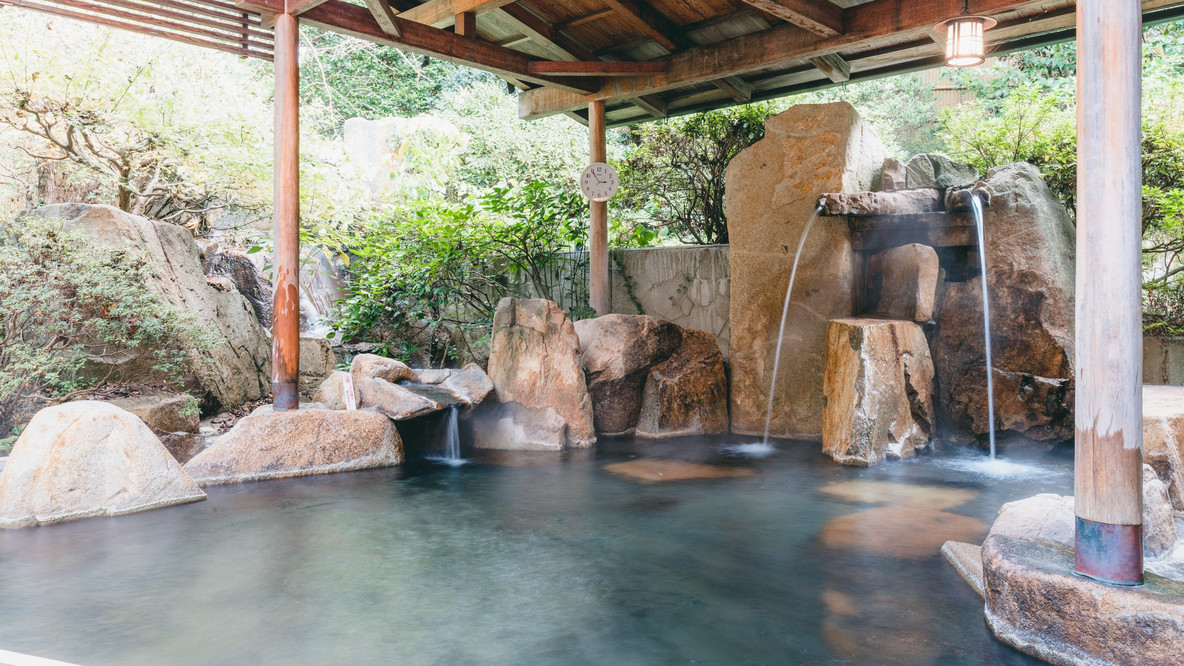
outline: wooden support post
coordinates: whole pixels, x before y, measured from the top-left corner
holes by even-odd
[[[476,23],[476,12],[464,12],[456,15],[454,27],[455,33],[461,36],[473,39],[477,38]]]
[[[274,156],[274,218],[273,227],[274,249],[273,263],[275,272],[273,310],[272,391],[275,410],[298,409],[298,389],[300,332],[299,303],[299,141],[298,20],[292,14],[277,14],[275,26],[275,58],[274,65],[275,87]]]
[[[1075,466],[1076,572],[1097,580],[1124,585],[1140,584],[1143,579],[1142,540],[1142,482],[1141,167],[1141,17],[1139,0],[1077,0],[1078,204],[1076,247],[1076,461]]]
[[[591,201],[590,206],[591,213],[589,253],[590,305],[599,316],[611,313],[611,296],[609,284],[609,272],[607,242],[608,228],[608,203]],[[589,105],[590,162],[605,162],[607,157],[605,130],[605,105],[603,101],[593,101]]]

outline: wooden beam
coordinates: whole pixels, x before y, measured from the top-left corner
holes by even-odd
[[[654,9],[644,0],[604,0],[605,4],[615,12],[617,16],[629,24],[640,33],[652,39],[670,51],[677,51],[681,45],[686,43],[680,27],[668,18]]]
[[[299,276],[301,267],[299,251],[299,108],[298,19],[289,13],[276,16],[275,34],[276,38],[274,116],[274,210],[273,233],[275,275],[273,303],[272,350],[272,396],[275,410],[293,410],[299,408],[300,308]]]
[[[430,1],[403,12],[399,16],[410,21],[441,28],[447,27],[453,24],[458,15],[472,12],[477,14],[499,9],[515,0],[428,0]]]
[[[606,17],[614,14],[614,9],[605,9],[599,10],[565,21],[557,23],[554,26],[556,31],[562,31],[588,23],[600,20]]]
[[[465,12],[455,16],[454,29],[455,33],[466,38],[477,39],[476,18],[475,12]]]
[[[285,5],[286,13],[299,16],[298,15],[321,4],[327,0],[286,0]]]
[[[581,61],[594,61],[598,59],[592,51],[568,36],[563,34],[552,25],[520,4],[509,4],[496,11],[499,17],[523,33],[523,36],[542,48],[554,60]]]
[[[740,0],[757,9],[782,19],[792,24],[824,37],[832,37],[843,33],[843,16],[841,7],[825,0]]]
[[[661,73],[665,71],[666,63],[661,61],[597,61],[592,62],[582,61],[531,61],[527,70],[536,75],[556,75],[597,77],[614,76],[642,76]]]
[[[589,304],[599,317],[611,313],[611,295],[609,279],[608,234],[608,206],[607,201],[602,202],[590,201],[589,260]],[[605,106],[603,101],[593,101],[588,108],[588,119],[590,146],[590,162],[605,162],[607,158],[605,126]]]
[[[832,82],[841,83],[850,80],[851,66],[839,54],[828,54],[809,59],[810,62],[827,76]]]
[[[927,34],[935,23],[962,12],[962,0],[932,0],[922,3],[905,0],[876,0],[844,10],[846,33],[830,38],[823,38],[791,25],[777,26],[763,32],[740,36],[723,42],[695,47],[666,57],[670,64],[666,74],[644,77],[613,79],[603,83],[599,91],[588,95],[574,94],[543,88],[519,96],[520,118],[535,118],[585,106],[592,100],[626,99],[714,81],[729,76],[741,76],[761,69],[791,65],[807,61],[812,58],[842,51],[878,48],[889,44],[930,39]],[[980,0],[972,4],[972,9],[978,14],[1018,20],[1050,9],[1050,0]],[[1063,0],[1067,7],[1072,0]]]
[[[732,76],[712,81],[715,86],[726,93],[730,97],[737,102],[742,103],[748,102],[752,96],[752,87],[745,81],[741,78],[736,76]]]
[[[629,102],[655,118],[665,118],[668,114],[666,102],[661,97],[654,95],[631,98]]]
[[[397,37],[401,36],[401,31],[395,18],[396,13],[393,10],[388,0],[364,0],[366,6],[370,11],[377,23],[388,36]]]
[[[1106,582],[1137,585],[1143,581],[1142,516],[1142,381],[1141,146],[1141,9],[1138,0],[1079,0],[1077,6],[1077,175],[1075,377],[1075,572]]]
[[[329,0],[320,6],[305,13],[301,18],[305,23],[331,31],[443,60],[484,70],[503,77],[585,94],[597,87],[595,83],[587,79],[568,80],[534,75],[529,72],[529,63],[538,60],[524,54],[478,40],[467,39],[451,32],[420,24],[406,19],[400,13],[394,20],[402,34],[396,37],[385,32],[366,8],[335,0]]]

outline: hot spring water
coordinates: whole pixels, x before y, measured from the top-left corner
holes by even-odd
[[[784,335],[792,291],[801,254],[810,229],[817,218],[824,208],[820,204],[815,210],[804,227],[797,248],[786,293],[776,346],[772,376],[769,393],[766,420],[762,444],[767,450],[770,431],[774,395],[779,367]]]

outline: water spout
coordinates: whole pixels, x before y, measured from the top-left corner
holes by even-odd
[[[971,190],[970,197],[970,205],[975,221],[979,253],[982,293],[986,373],[990,454],[992,460],[996,459],[996,442],[994,400],[993,391],[993,367],[991,345],[991,335],[987,272],[985,238],[982,203],[976,193]]]
[[[767,448],[770,432],[774,395],[779,368],[785,330],[792,291],[801,254],[809,232],[818,216],[823,210],[821,203],[814,211],[803,229],[795,255],[790,277],[786,292],[774,358],[774,363],[768,398],[766,421],[762,443]]]

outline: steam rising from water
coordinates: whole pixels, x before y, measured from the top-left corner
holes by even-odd
[[[763,458],[768,457],[778,452],[774,446],[765,442],[754,442],[722,446],[720,449],[723,453],[730,455],[753,458]]]

